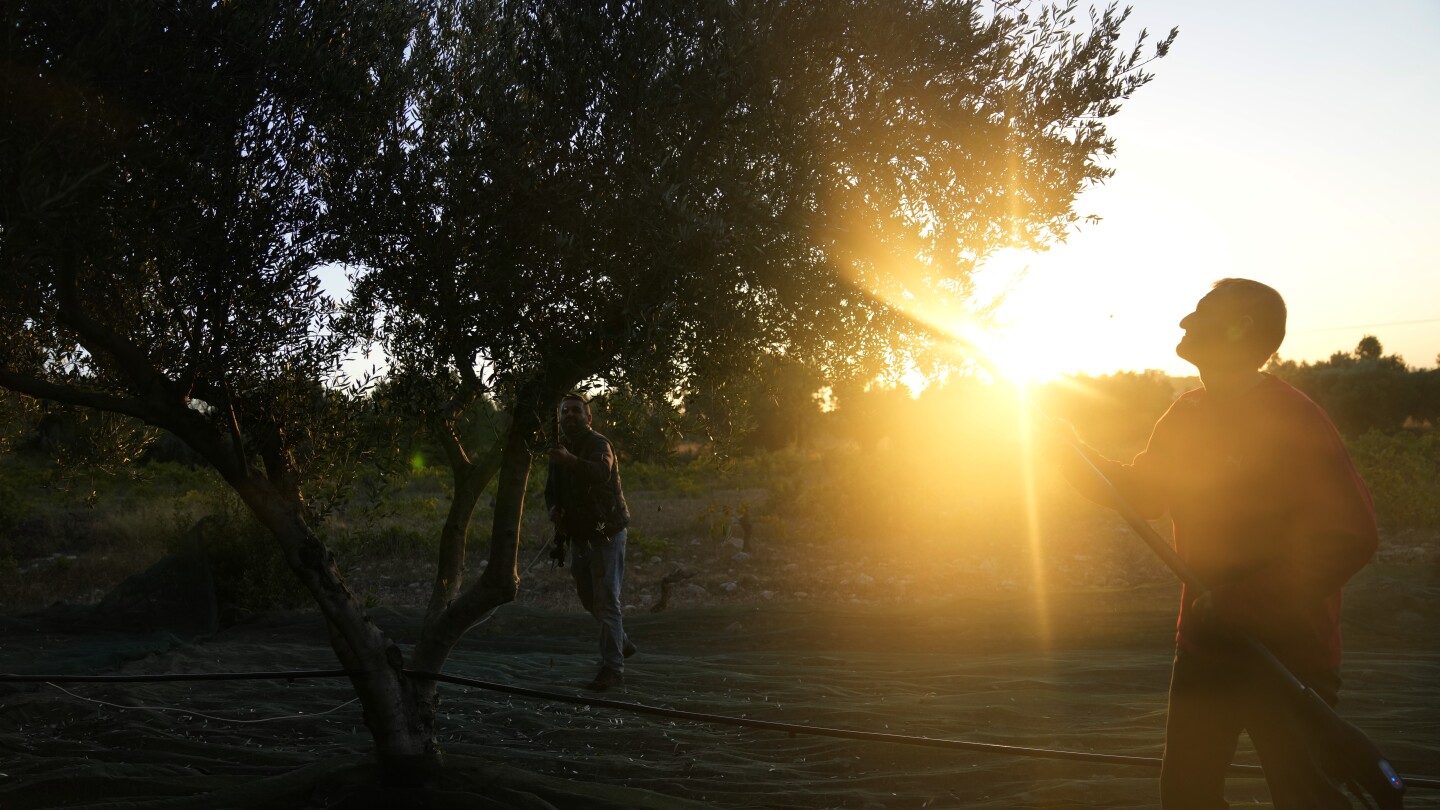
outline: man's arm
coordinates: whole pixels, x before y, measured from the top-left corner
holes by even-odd
[[[1167,505],[1156,467],[1154,452],[1161,426],[1158,422],[1146,448],[1128,464],[1109,459],[1080,440],[1073,427],[1062,420],[1052,420],[1053,424],[1046,428],[1048,435],[1045,441],[1063,476],[1084,497],[1103,506],[1115,508],[1113,488],[1142,516],[1148,519],[1158,518],[1166,511]],[[1097,469],[1110,484],[1096,475]]]
[[[588,484],[602,484],[611,479],[611,471],[615,464],[615,452],[611,447],[611,442],[602,438],[594,438],[579,450],[582,455],[574,454],[562,447],[550,451],[550,463],[562,466],[574,476]]]

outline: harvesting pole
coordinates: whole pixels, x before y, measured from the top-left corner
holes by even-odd
[[[1349,789],[1364,806],[1378,810],[1402,810],[1406,783],[1376,745],[1356,726],[1340,717],[1329,703],[1301,681],[1262,643],[1242,633],[1231,633],[1237,644],[1260,665],[1262,671],[1272,676],[1291,703],[1322,768],[1335,781]],[[1069,448],[1081,461],[1080,469],[1091,475],[1109,497],[1110,503],[1135,533],[1187,587],[1187,592],[1204,595],[1210,590],[1167,542],[1135,508],[1096,464],[1074,432],[1064,431],[1065,440]],[[979,346],[958,336],[947,335],[955,348],[976,363],[997,381],[1005,377]]]

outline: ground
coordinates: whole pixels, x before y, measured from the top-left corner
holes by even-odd
[[[641,651],[628,665],[626,689],[603,697],[628,703],[838,728],[1032,747],[1154,757],[1159,754],[1177,586],[1143,552],[1077,553],[1126,540],[1115,524],[1102,519],[1076,528],[1093,536],[1039,569],[1018,558],[942,554],[921,544],[909,563],[789,531],[784,542],[757,529],[743,558],[734,524],[718,519],[716,529],[661,544],[642,520],[628,573],[628,626]],[[632,711],[446,686],[440,730],[448,767],[441,782],[424,794],[431,807],[1138,808],[1155,806],[1155,772],[1148,768],[914,747],[656,718]],[[360,712],[343,680],[0,686],[0,805],[6,808],[299,808],[417,805],[376,791]],[[1347,588],[1344,716],[1361,726],[1406,773],[1440,777],[1440,694],[1440,584],[1428,536],[1386,536],[1380,557]],[[304,610],[256,615],[211,637],[182,642],[170,636],[89,632],[63,623],[64,609],[0,621],[0,657],[11,672],[209,672],[332,668],[335,664],[317,616]],[[524,592],[465,638],[446,669],[453,674],[575,697],[595,668],[594,625],[575,605],[567,574],[543,561],[544,532],[528,531],[523,551]],[[393,606],[374,609],[377,622],[405,642],[413,631],[427,576],[417,560],[414,572],[394,564],[357,571],[356,588]],[[1244,775],[1230,779],[1232,803],[1268,807],[1263,781]],[[653,612],[663,577],[678,570],[694,572],[661,612]],[[1440,790],[1414,790],[1406,806],[1440,808]],[[711,506],[697,500],[684,519],[695,523]],[[710,505],[745,500],[737,493],[716,493]],[[658,503],[636,492],[636,512]]]

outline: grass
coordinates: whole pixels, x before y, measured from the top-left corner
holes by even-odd
[[[967,446],[835,448],[823,453],[791,451],[725,460],[701,459],[674,465],[627,463],[622,469],[633,516],[630,533],[631,580],[637,604],[655,600],[659,578],[680,567],[695,574],[690,584],[719,600],[755,599],[759,593],[850,601],[942,598],[960,588],[1112,587],[1165,580],[1168,576],[1111,515],[1077,498],[1065,484],[1042,470],[1036,474],[1032,515],[1021,483],[1025,469],[1014,452],[988,453],[976,441]],[[113,472],[73,471],[11,457],[0,457],[0,608],[13,613],[59,601],[94,603],[122,579],[180,547],[201,518],[218,515],[225,527],[210,548],[223,599],[239,612],[306,604],[272,541],[213,473],[169,464]],[[417,466],[388,481],[372,480],[317,526],[355,590],[372,605],[425,599],[452,487],[445,468]],[[1434,435],[1370,435],[1351,443],[1352,454],[1374,491],[1383,526],[1409,551],[1429,559],[1440,542],[1440,443]],[[521,569],[537,558],[551,534],[542,503],[543,470],[532,473],[522,532]],[[476,571],[486,559],[493,493],[482,499],[471,526],[470,568]],[[535,569],[522,586],[522,597],[570,599],[567,578]],[[738,558],[743,519],[750,524],[752,562]]]

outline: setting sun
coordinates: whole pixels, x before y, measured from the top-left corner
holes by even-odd
[[[1066,303],[1044,295],[1033,285],[1026,283],[1028,267],[1035,254],[1013,250],[999,251],[980,266],[975,276],[975,296],[967,301],[939,292],[923,268],[914,262],[890,261],[880,276],[852,274],[852,280],[866,289],[867,293],[945,336],[935,338],[941,349],[953,353],[958,363],[976,365],[987,377],[999,377],[1011,383],[1046,382],[1086,364],[1077,363],[1086,346],[1052,327],[1064,318]],[[918,393],[928,382],[918,369],[910,368],[901,373],[901,381]]]

